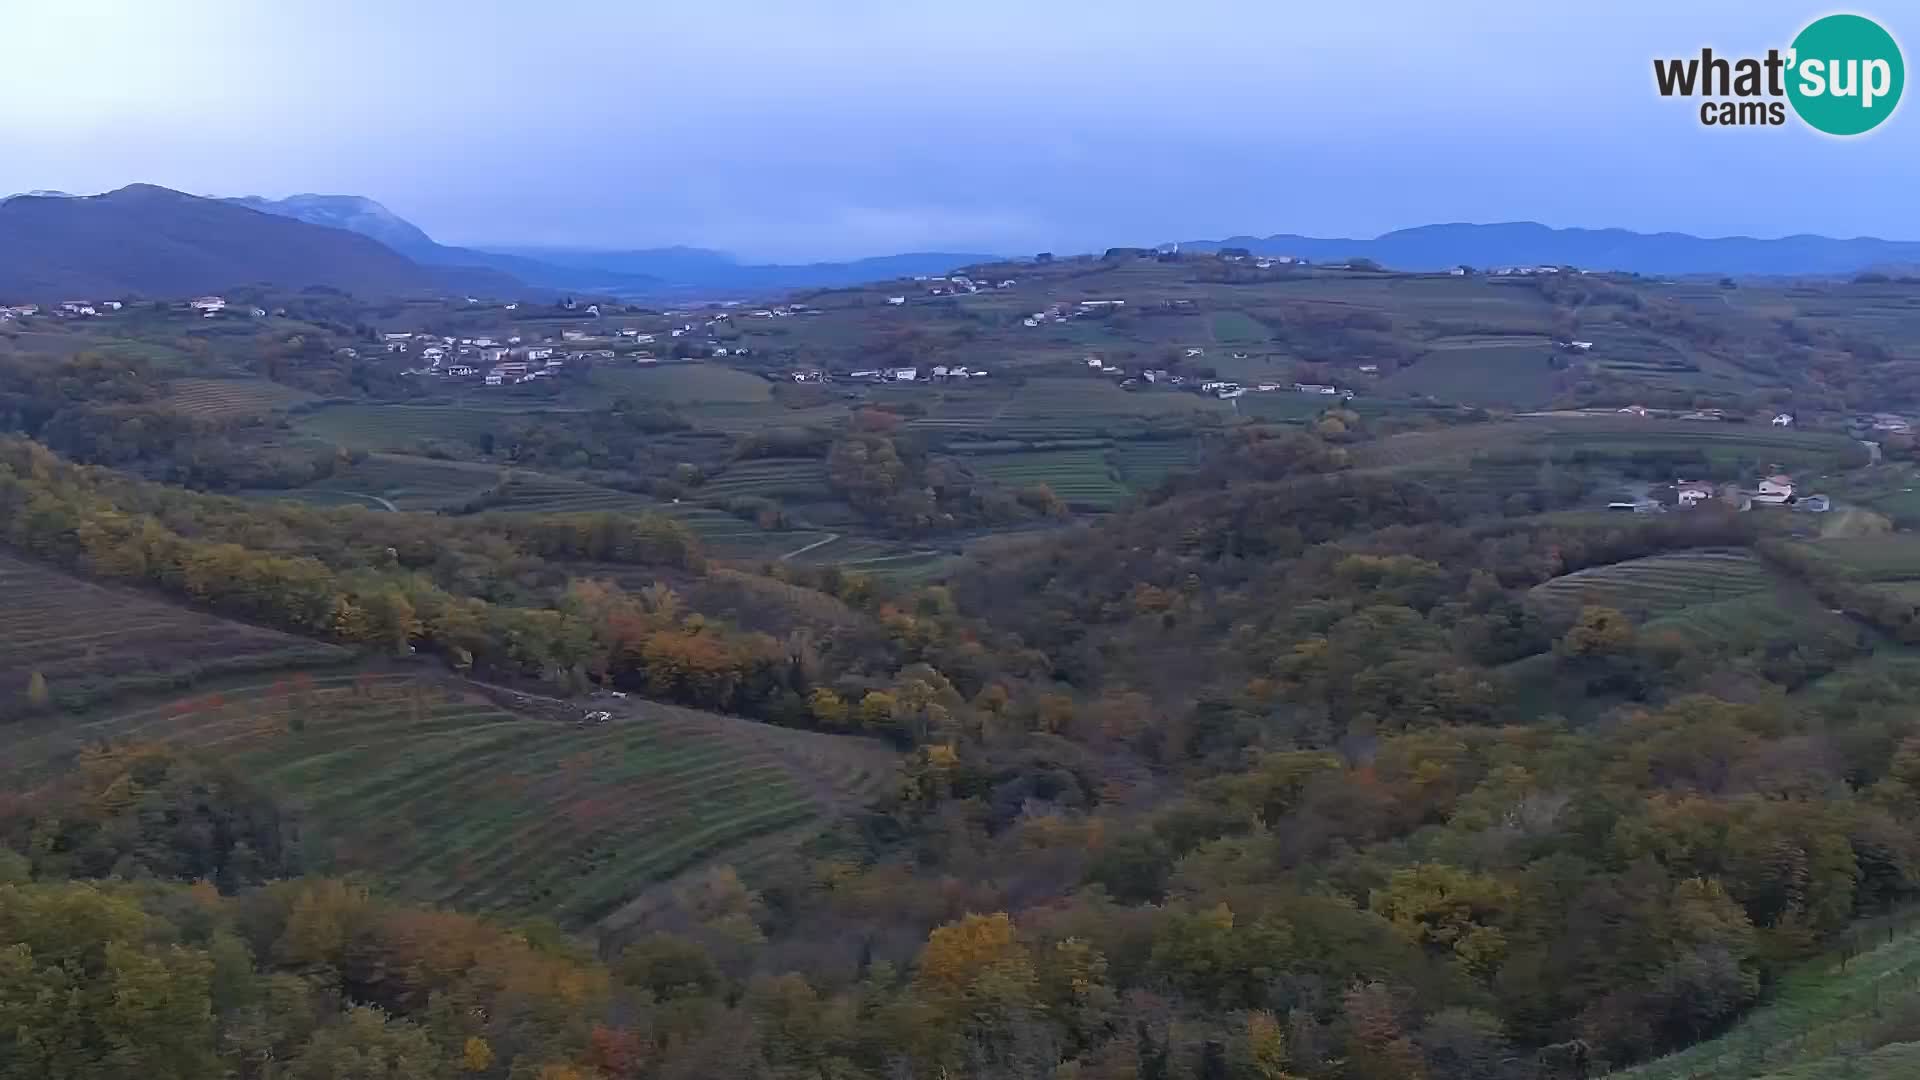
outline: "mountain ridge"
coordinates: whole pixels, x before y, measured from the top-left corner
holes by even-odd
[[[1834,238],[1805,232],[1772,239],[1745,236],[1705,237],[1674,231],[1644,233],[1622,228],[1558,228],[1531,221],[1485,223],[1437,223],[1390,231],[1371,239],[1314,237],[1288,233],[1181,242],[1182,249],[1204,251],[1240,246],[1260,255],[1288,255],[1322,262],[1363,257],[1398,270],[1437,270],[1465,264],[1478,268],[1541,264],[1654,274],[1708,274],[1770,276],[1847,274],[1884,266],[1920,264],[1920,241],[1887,240],[1875,237]]]
[[[97,196],[19,195],[0,201],[0,295],[30,297],[138,295],[175,297],[261,283],[289,289],[323,286],[356,293],[393,295],[523,291],[520,281],[496,271],[423,266],[362,233],[302,221],[148,184],[132,184]]]

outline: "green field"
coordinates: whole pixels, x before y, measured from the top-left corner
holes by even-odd
[[[890,776],[890,756],[866,742],[784,729],[637,701],[598,704],[618,712],[613,722],[584,726],[571,722],[583,709],[554,704],[537,716],[510,712],[465,684],[392,674],[265,680],[211,694],[58,726],[9,730],[5,769],[17,774],[47,767],[100,740],[178,743],[216,754],[283,799],[299,817],[306,861],[319,869],[370,871],[398,895],[468,910],[542,914],[579,928],[605,918],[646,886],[764,835],[817,829],[829,814],[878,792]]]
[[[325,406],[299,417],[293,426],[297,432],[346,447],[373,450],[409,450],[430,442],[468,443],[485,434],[505,431],[512,414],[497,411],[445,406],[342,404]]]
[[[1135,489],[1147,489],[1155,487],[1171,474],[1192,469],[1198,462],[1198,447],[1191,441],[1133,441],[1117,444],[1107,455],[1117,467],[1124,482]]]
[[[1547,403],[1556,395],[1560,373],[1552,367],[1553,349],[1544,339],[1522,343],[1486,343],[1471,340],[1435,343],[1414,363],[1382,379],[1381,387],[1390,393],[1427,395],[1444,400],[1481,404],[1535,406]]]
[[[352,657],[348,650],[178,607],[132,591],[92,584],[40,564],[0,553],[0,656],[0,716],[15,715],[33,704],[27,700],[28,681],[35,672],[46,681],[52,707],[77,708],[123,694],[186,686],[223,672],[344,662]]]
[[[1852,581],[1869,582],[1920,581],[1920,538],[1899,534],[1826,539],[1794,545],[1800,552],[1813,556],[1831,570]]]
[[[1241,311],[1222,311],[1210,314],[1208,324],[1213,340],[1222,344],[1265,344],[1272,340],[1272,331],[1257,319]]]
[[[1767,589],[1775,580],[1766,565],[1749,553],[1741,550],[1704,549],[1695,551],[1655,556],[1590,568],[1557,577],[1529,590],[1529,600],[1545,609],[1569,616],[1585,606],[1611,607],[1637,617],[1653,618],[1686,608],[1741,597]]]
[[[1854,441],[1837,434],[1785,430],[1754,425],[1637,418],[1606,415],[1551,414],[1407,433],[1353,448],[1355,463],[1364,466],[1451,466],[1491,452],[1519,452],[1560,459],[1626,460],[1645,452],[1700,453],[1712,463],[1817,472],[1855,467],[1865,462],[1867,452]]]
[[[971,459],[975,470],[1008,487],[1019,488],[1044,483],[1061,499],[1071,506],[1099,510],[1112,509],[1134,493],[1117,479],[1103,452],[1096,450],[1060,450],[984,455]]]
[[[1855,942],[1869,942],[1866,953],[1844,959],[1837,956],[1807,965],[1784,979],[1769,1003],[1750,1013],[1726,1034],[1639,1067],[1615,1074],[1625,1080],[1903,1080],[1920,1075],[1920,1025],[1920,933],[1909,930],[1873,944],[1861,931],[1849,936]]]
[[[771,400],[771,385],[766,379],[722,364],[699,362],[670,363],[644,366],[616,362],[594,366],[590,379],[596,388],[612,395],[674,403],[763,403]]]
[[[213,379],[181,378],[170,382],[166,404],[192,415],[217,418],[263,414],[311,400],[312,394],[263,379]]]
[[[833,497],[827,485],[825,463],[821,458],[804,459],[755,459],[728,463],[717,475],[709,477],[699,489],[700,496],[722,498],[753,496],[776,499],[825,499]]]

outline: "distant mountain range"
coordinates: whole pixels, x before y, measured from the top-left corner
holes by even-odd
[[[623,250],[536,248],[472,249],[439,244],[421,229],[372,200],[356,196],[299,195],[280,200],[203,198],[151,185],[137,184],[93,197],[38,191],[0,200],[0,299],[140,295],[179,296],[257,283],[295,289],[319,284],[365,295],[470,294],[502,297],[563,292],[666,299],[719,299],[796,289],[845,286],[948,270],[997,258],[979,253],[923,252],[803,265],[750,264],[718,251],[687,247]],[[1399,230],[1368,240],[1281,235],[1186,242],[1187,251],[1242,247],[1259,254],[1291,255],[1322,263],[1365,257],[1390,268],[1410,270],[1552,264],[1660,275],[1843,275],[1869,269],[1920,268],[1920,242],[1800,235],[1776,239],[1704,238],[1678,233],[1641,234],[1621,229],[1561,229],[1521,222],[1483,225],[1443,224]]]
[[[269,284],[290,289],[325,286],[365,295],[443,294],[450,292],[513,293],[522,287],[515,279],[494,270],[425,266],[358,232],[320,226],[151,185],[136,184],[97,196],[75,196],[53,193],[14,196],[0,202],[0,296],[45,299],[128,295],[176,297],[254,284]]]
[[[230,201],[261,211],[295,218],[309,223],[352,230],[379,241],[417,261],[430,265],[483,267],[509,274],[534,287],[643,297],[682,294],[724,296],[789,289],[837,287],[896,277],[941,273],[996,257],[972,253],[929,252],[892,255],[848,261],[790,265],[744,263],[720,251],[689,247],[619,250],[548,248],[475,249],[440,245],[417,227],[371,199],[356,196],[301,194],[277,201],[248,196]]]
[[[1212,251],[1224,247],[1241,247],[1260,255],[1290,255],[1322,263],[1364,257],[1392,269],[1436,270],[1465,265],[1481,268],[1526,265],[1572,265],[1587,269],[1623,271],[1654,275],[1836,275],[1876,268],[1899,268],[1920,265],[1920,242],[1862,238],[1840,239],[1805,234],[1773,239],[1743,237],[1705,238],[1674,232],[1647,234],[1621,229],[1559,229],[1530,221],[1494,224],[1436,224],[1394,231],[1369,240],[1328,238],[1281,234],[1266,237],[1236,236],[1221,240],[1182,242],[1182,250]]]

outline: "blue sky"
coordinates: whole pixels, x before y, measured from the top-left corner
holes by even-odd
[[[979,0],[513,4],[471,0],[227,0],[0,0],[7,61],[0,65],[0,192],[48,187],[88,193],[142,180],[207,194],[356,193],[376,198],[447,243],[616,247],[697,244],[769,259],[835,258],[904,250],[1064,251],[1245,233],[1364,235],[1427,222],[1537,220],[1551,224],[1770,236],[1801,232],[1920,239],[1920,202],[1908,195],[1920,160],[1920,118],[1911,102],[1871,136],[1843,142],[1798,127],[1716,130],[1700,126],[1693,105],[1654,95],[1650,60],[1699,52],[1764,53],[1829,8],[1768,0],[1560,4],[1385,2]],[[1920,14],[1890,4],[1849,9],[1878,18],[1904,42]]]

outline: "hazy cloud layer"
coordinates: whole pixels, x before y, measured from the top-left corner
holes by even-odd
[[[0,191],[52,188],[92,192],[139,180],[213,194],[359,193],[377,198],[445,242],[595,246],[709,245],[774,259],[828,258],[910,249],[1063,250],[1249,232],[1360,235],[1430,221],[1535,219],[1555,224],[1773,235],[1797,232],[1920,238],[1920,207],[1909,196],[1920,134],[1912,102],[1873,136],[1849,142],[1788,129],[1703,129],[1689,104],[1655,96],[1649,60],[1714,48],[1736,54],[1782,45],[1823,6],[1772,2],[1623,2],[1586,6],[1473,3],[947,2],[494,3],[135,0],[119,2],[0,0],[8,54],[0,76]],[[1905,8],[1876,13],[1900,36]]]

